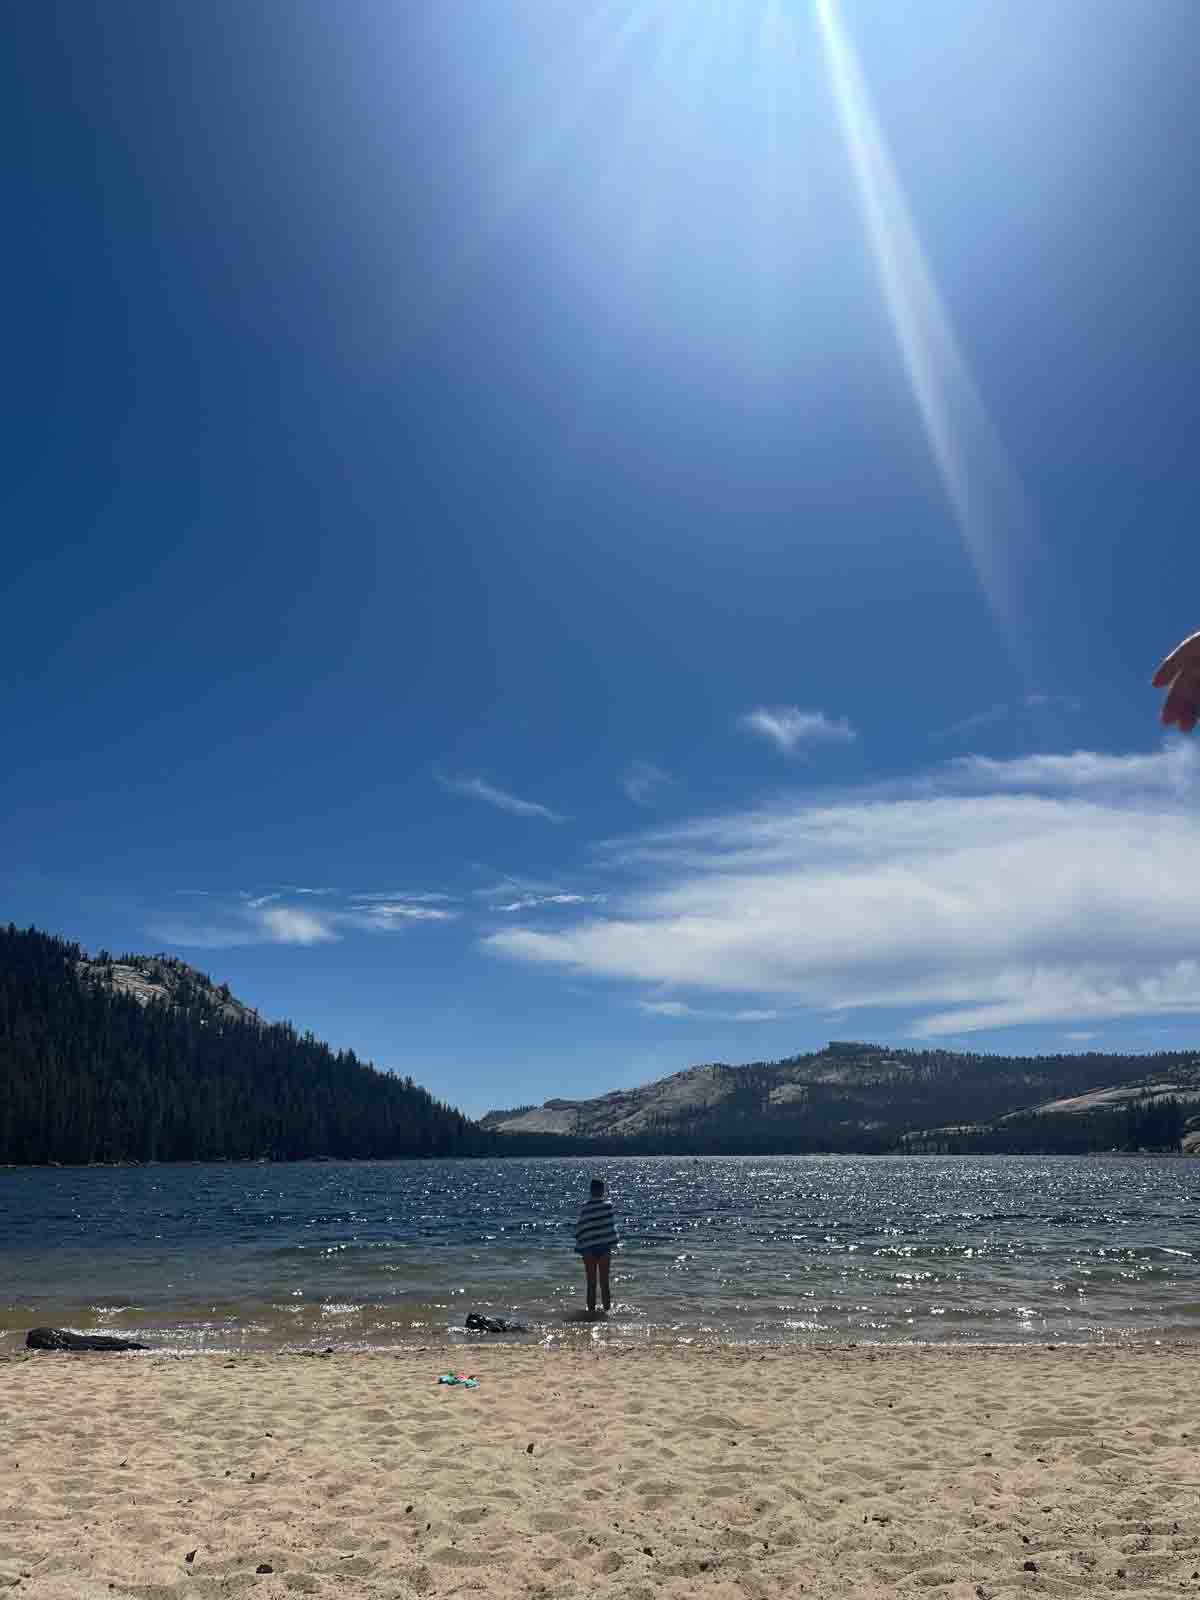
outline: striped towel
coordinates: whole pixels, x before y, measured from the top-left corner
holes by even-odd
[[[589,1254],[615,1247],[618,1242],[613,1206],[607,1198],[589,1198],[582,1208],[576,1227],[576,1251],[580,1254]]]

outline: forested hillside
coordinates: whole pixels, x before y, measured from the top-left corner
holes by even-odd
[[[77,944],[11,926],[0,930],[0,1162],[13,1164],[258,1158],[445,1156],[479,1154],[497,1141],[411,1081],[384,1073],[285,1024],[267,1025],[185,964],[135,957],[89,962]],[[146,974],[165,999],[149,998],[128,978],[122,987],[104,977],[110,967]]]

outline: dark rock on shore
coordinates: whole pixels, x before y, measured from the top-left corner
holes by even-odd
[[[99,1335],[81,1335],[65,1330],[43,1327],[28,1331],[25,1345],[31,1349],[40,1350],[82,1352],[87,1351],[135,1351],[146,1350],[146,1345],[115,1337]]]
[[[502,1318],[494,1318],[475,1313],[469,1313],[464,1321],[467,1330],[495,1333],[527,1332],[524,1324]]]

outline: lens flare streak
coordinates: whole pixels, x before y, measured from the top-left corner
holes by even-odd
[[[816,11],[833,93],[855,179],[864,222],[891,322],[928,443],[958,528],[990,606],[1013,642],[1016,582],[1033,534],[1022,488],[972,378],[922,248],[852,44],[838,14],[836,0],[817,0]]]

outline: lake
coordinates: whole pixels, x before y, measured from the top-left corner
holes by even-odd
[[[459,1338],[467,1311],[521,1318],[530,1342],[729,1341],[744,1343],[1177,1341],[1200,1339],[1200,1161],[1151,1158],[806,1157],[632,1158],[603,1161],[624,1242],[614,1262],[614,1312],[605,1324],[581,1324],[583,1270],[573,1252],[573,1226],[593,1165],[579,1160],[180,1165],[0,1170],[0,1349],[13,1347],[37,1323],[117,1332],[180,1351],[381,1346]]]

